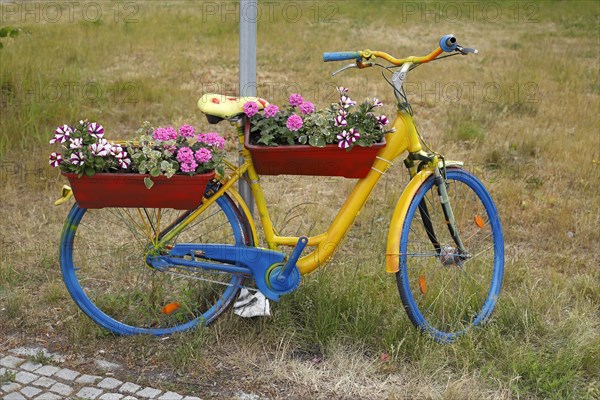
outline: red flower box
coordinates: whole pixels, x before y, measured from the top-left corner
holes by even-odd
[[[322,147],[316,147],[308,145],[278,146],[264,146],[250,144],[248,132],[245,137],[245,147],[250,151],[256,171],[260,175],[285,175],[339,176],[349,178],[363,178],[368,174],[379,151],[386,145],[385,141],[369,147],[354,146],[349,152],[333,144]]]
[[[144,178],[151,176],[146,174],[108,173],[97,173],[91,177],[85,176],[79,177],[73,173],[63,173],[69,180],[76,200],[79,206],[83,208],[125,207],[136,208],[169,208],[185,210],[196,208],[202,201],[208,183],[215,175],[215,171],[209,173],[194,175],[175,175],[170,178],[165,176],[151,177],[154,184],[151,189],[147,189],[144,183]]]

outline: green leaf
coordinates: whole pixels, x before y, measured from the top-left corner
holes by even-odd
[[[154,177],[156,177],[160,175],[161,173],[161,171],[159,167],[157,165],[150,170],[150,175]]]
[[[91,177],[92,176],[95,174],[95,169],[93,167],[89,166],[87,166],[84,171],[86,175]]]
[[[154,183],[149,176],[144,178],[144,183],[147,189],[151,189],[153,187]]]
[[[0,28],[0,38],[8,36],[12,29],[7,27],[3,28]]]

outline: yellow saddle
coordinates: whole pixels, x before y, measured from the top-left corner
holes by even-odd
[[[219,94],[204,94],[198,101],[198,107],[202,112],[206,114],[209,123],[217,123],[225,119],[230,119],[244,113],[243,107],[245,103],[250,101],[256,103],[260,110],[269,104],[266,100],[256,97],[239,97],[227,96]]]

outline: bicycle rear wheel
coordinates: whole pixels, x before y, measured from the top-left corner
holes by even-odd
[[[97,324],[117,334],[146,334],[163,335],[192,328],[198,324],[207,325],[223,312],[233,301],[245,279],[242,275],[175,266],[159,270],[146,265],[146,253],[153,248],[152,242],[184,218],[190,211],[167,209],[145,209],[123,208],[84,209],[75,204],[71,210],[64,227],[61,241],[60,254],[61,269],[66,286],[77,305]],[[229,196],[224,195],[184,229],[169,245],[180,243],[207,243],[253,245],[251,232],[246,220]]]
[[[502,285],[504,266],[504,243],[502,231],[496,208],[487,190],[477,178],[461,169],[449,168],[447,172],[448,194],[458,230],[468,256],[463,258],[450,234],[432,175],[425,180],[412,200],[403,227],[400,248],[400,270],[396,275],[399,292],[405,309],[413,324],[432,335],[438,342],[451,342],[471,327],[480,324],[487,319],[493,310]]]

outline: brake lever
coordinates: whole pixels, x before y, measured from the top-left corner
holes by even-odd
[[[474,48],[468,48],[457,45],[456,47],[456,51],[460,52],[462,55],[466,55],[469,53],[477,54],[478,52],[478,50]]]
[[[363,62],[358,61],[355,63],[349,64],[333,72],[331,75],[334,76],[339,73],[344,71],[345,70],[351,68],[357,68],[361,69],[370,67],[374,66],[372,62],[363,63]]]
[[[351,63],[333,72],[331,75],[334,76],[337,74],[342,72],[350,68],[356,68],[358,67],[356,63]]]

